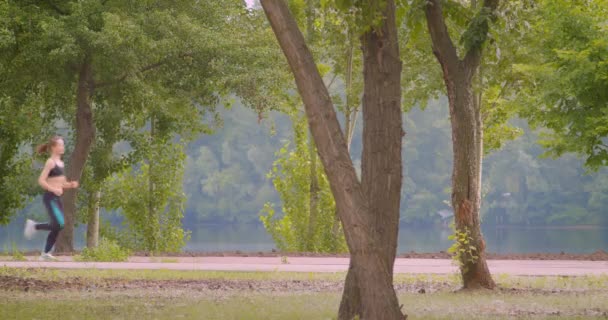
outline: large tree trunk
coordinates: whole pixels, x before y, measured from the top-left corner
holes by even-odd
[[[462,280],[465,289],[487,288],[492,289],[495,285],[488,268],[485,257],[485,243],[481,232],[479,215],[481,200],[481,180],[483,145],[483,133],[480,107],[472,87],[472,83],[480,65],[482,41],[470,47],[464,59],[460,59],[448,33],[439,0],[429,0],[425,7],[428,28],[433,42],[433,51],[441,65],[447,90],[452,128],[453,151],[452,204],[455,214],[456,228],[458,232],[470,234],[471,242],[465,246],[475,246],[473,254],[460,254]],[[498,4],[498,0],[484,0],[484,9],[495,10]],[[487,21],[476,26],[481,28],[477,32],[487,33],[488,25]]]
[[[95,131],[91,103],[90,99],[94,90],[92,78],[92,65],[90,56],[86,56],[80,68],[78,81],[77,96],[76,127],[75,133],[76,141],[74,149],[70,156],[66,176],[68,180],[80,180],[92,145],[95,137]],[[56,252],[73,252],[73,242],[74,227],[75,221],[77,193],[77,189],[67,189],[63,196],[65,222],[65,226],[58,238],[55,249]]]
[[[401,149],[403,133],[402,127],[401,92],[400,80],[402,67],[399,55],[397,32],[394,16],[389,13],[394,12],[394,3],[388,1],[385,22],[381,28],[368,32],[361,37],[361,46],[363,51],[364,65],[363,128],[362,186],[370,205],[369,210],[377,243],[382,244],[381,255],[382,262],[391,268],[386,276],[392,284],[393,268],[397,246],[402,178],[402,160]],[[340,309],[339,319],[353,319],[357,314],[357,306],[348,306],[363,293],[356,291],[366,289],[347,283],[351,281],[357,281],[356,276],[347,276],[344,293]],[[349,273],[354,272],[349,267]]]
[[[401,153],[400,66],[394,16],[394,4],[391,0],[387,1],[386,18],[379,33],[371,32],[362,37],[366,61],[365,118],[364,126],[371,125],[364,138],[364,151],[363,178],[365,185],[359,182],[349,155],[346,140],[340,126],[329,95],[301,33],[283,0],[261,0],[262,5],[295,77],[297,87],[305,105],[308,121],[335,199],[351,256],[351,277],[355,280],[347,285],[355,285],[360,302],[356,312],[363,319],[406,319],[400,309],[392,281],[393,264],[395,255],[397,226],[392,223],[398,221],[401,180]],[[352,315],[339,315],[342,320]],[[345,296],[349,297],[349,292],[345,292]]]
[[[89,217],[87,225],[87,233],[86,244],[88,248],[93,248],[98,246],[99,240],[99,213],[100,207],[101,191],[97,190],[92,193],[89,200],[90,205],[89,210]]]

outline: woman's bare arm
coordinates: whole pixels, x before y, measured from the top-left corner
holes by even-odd
[[[66,181],[62,184],[62,188],[65,189],[71,189],[78,188],[79,184],[78,181]]]

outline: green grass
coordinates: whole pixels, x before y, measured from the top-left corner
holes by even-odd
[[[24,269],[0,267],[0,276],[9,276],[42,280],[61,280],[78,279],[90,284],[92,288],[67,290],[33,291],[4,291],[0,288],[0,319],[9,319],[226,319],[335,319],[340,299],[340,291],[305,292],[240,290],[198,290],[197,285],[183,286],[179,285],[164,289],[141,288],[109,291],[95,288],[95,282],[109,279],[130,280],[192,280],[215,279],[265,281],[291,280],[312,281],[335,281],[337,286],[345,278],[345,273],[236,272],[185,271],[167,270],[98,270]],[[512,291],[507,290],[475,293],[451,292],[460,286],[458,275],[415,275],[397,274],[394,284],[427,288],[427,294],[399,292],[399,300],[410,319],[608,319],[608,276],[560,277],[528,277],[501,275],[493,275],[501,288],[515,288],[520,290]],[[428,290],[434,286],[438,290]]]
[[[12,275],[22,277],[30,277],[43,280],[58,280],[76,277],[93,280],[100,279],[150,280],[189,280],[212,279],[247,280],[314,280],[337,281],[343,281],[345,277],[345,273],[306,273],[284,272],[260,272],[216,271],[191,271],[160,269],[156,270],[123,270],[101,269],[32,269],[0,267],[0,275]]]
[[[339,305],[339,293],[296,294],[219,293],[194,293],[188,292],[154,293],[135,291],[104,293],[89,293],[69,292],[54,296],[50,296],[37,293],[9,293],[0,291],[0,313],[5,319],[164,319],[334,319]],[[529,319],[581,319],[602,318],[602,312],[608,312],[606,304],[608,297],[606,293],[591,296],[575,295],[497,294],[467,294],[439,293],[430,295],[416,294],[403,294],[398,297],[410,319]]]

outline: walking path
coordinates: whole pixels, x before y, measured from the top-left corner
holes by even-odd
[[[36,261],[37,257],[27,257],[29,261],[10,261],[10,257],[0,257],[0,267],[23,268],[91,269],[128,269],[141,270],[145,269],[172,270],[242,271],[259,271],[270,272],[274,271],[293,272],[344,272],[348,270],[349,258],[315,257],[289,257],[285,258],[277,257],[131,257],[128,262],[74,262],[71,257],[59,257],[59,261],[51,262]],[[488,260],[490,271],[494,274],[524,275],[533,276],[558,276],[608,275],[608,261],[535,260]],[[409,259],[399,258],[395,260],[394,273],[428,274],[448,274],[458,272],[458,268],[452,264],[452,260],[442,259]]]

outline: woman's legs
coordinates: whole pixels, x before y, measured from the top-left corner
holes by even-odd
[[[59,197],[49,192],[46,192],[43,197],[43,202],[46,208],[49,215],[50,221],[49,223],[37,224],[35,225],[36,230],[45,230],[50,231],[46,243],[44,253],[49,253],[54,245],[58,236],[59,232],[63,229],[64,225],[63,208]]]
[[[60,229],[53,229],[55,230],[51,230],[48,235],[47,238],[45,246],[44,253],[49,253],[52,249],[56,241],[58,235],[60,231]]]

